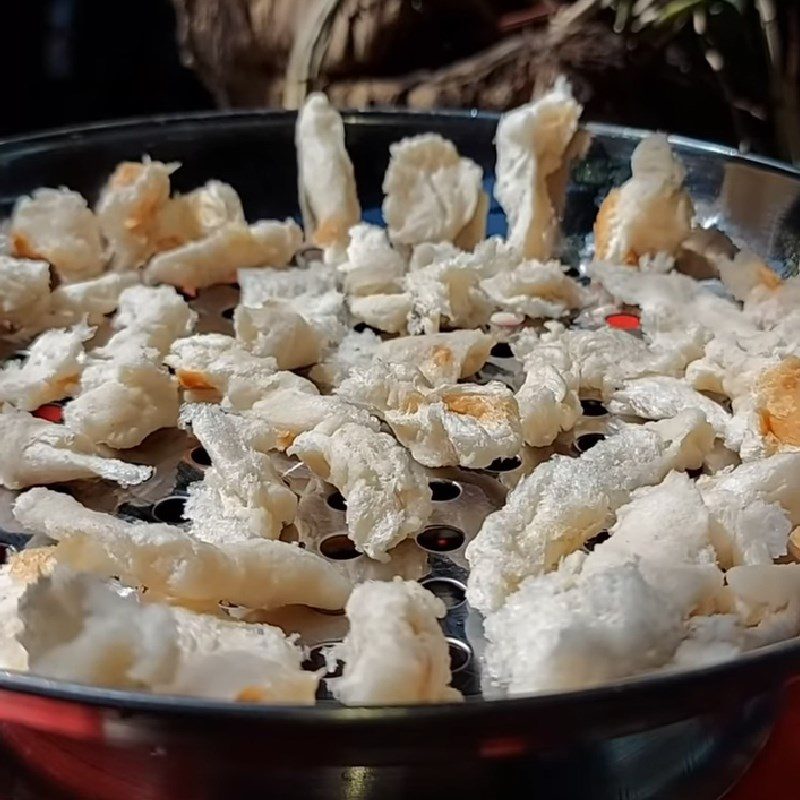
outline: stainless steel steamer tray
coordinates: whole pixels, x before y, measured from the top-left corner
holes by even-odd
[[[463,547],[527,466],[509,459],[487,470],[431,470],[436,510],[425,532],[404,546],[395,564],[407,578],[419,579],[445,600],[449,610],[444,626],[450,641],[454,684],[469,697],[463,705],[353,709],[323,699],[313,708],[249,706],[73,686],[24,675],[0,673],[0,720],[6,742],[53,778],[98,797],[222,797],[268,789],[279,796],[441,796],[443,789],[481,798],[542,790],[547,797],[716,797],[748,762],[768,731],[776,692],[800,667],[800,642],[795,640],[759,650],[730,663],[691,672],[649,675],[590,690],[499,700],[480,679],[481,623],[462,599],[467,570]],[[298,214],[292,114],[258,112],[168,117],[97,125],[0,142],[0,216],[7,216],[16,198],[38,187],[66,185],[93,199],[116,162],[146,155],[183,164],[172,180],[175,190],[186,191],[212,177],[229,182],[240,192],[249,219]],[[687,166],[687,183],[702,220],[762,254],[782,274],[800,258],[800,173],[773,162],[740,156],[727,149],[676,137],[671,140]],[[347,136],[366,219],[377,222],[389,144],[403,136],[439,131],[492,176],[496,117],[473,112],[428,114],[378,112],[346,115]],[[124,458],[158,466],[155,479],[128,490],[97,482],[73,482],[62,487],[92,508],[147,519],[178,523],[186,484],[201,477],[208,458],[193,439],[180,431],[160,431]],[[593,143],[588,157],[573,173],[564,220],[564,259],[577,266],[602,196],[629,175],[629,157],[642,132],[592,124]],[[357,577],[369,577],[373,568],[344,538],[341,499],[330,486],[320,495],[303,498],[298,538]],[[298,631],[311,647],[341,638],[343,617],[300,609],[266,618]],[[190,302],[200,313],[199,331],[232,332],[229,311],[237,302],[237,287],[220,285],[203,291]],[[609,416],[587,414],[573,433],[558,443],[563,452],[582,447],[584,434],[602,433]],[[10,515],[11,492],[0,490],[0,525],[7,543],[21,547],[26,539]],[[498,349],[483,374],[514,382],[513,361]],[[285,460],[284,477],[299,488],[307,479],[302,467]],[[490,233],[503,232],[502,212],[490,209]],[[312,650],[312,666],[319,666],[319,649]]]

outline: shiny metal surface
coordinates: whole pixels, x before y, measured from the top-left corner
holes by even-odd
[[[187,778],[186,753],[204,779],[180,797],[222,797],[223,784],[267,788],[260,771],[267,765],[276,785],[282,785],[280,765],[287,761],[315,768],[301,781],[295,764],[286,776],[286,797],[292,780],[303,789],[295,796],[401,796],[404,790],[427,797],[423,777],[440,787],[445,777],[462,796],[509,797],[512,786],[542,790],[547,797],[715,797],[754,753],[769,726],[771,700],[748,706],[750,698],[775,690],[800,668],[800,642],[790,641],[744,656],[740,660],[688,673],[659,673],[585,691],[483,702],[498,693],[480,682],[481,626],[479,618],[456,599],[444,623],[458,656],[471,649],[469,662],[454,673],[454,683],[470,698],[461,706],[349,709],[326,702],[312,708],[255,707],[65,685],[26,675],[0,674],[0,714],[5,738],[29,760],[39,762],[46,747],[61,748],[103,772],[123,754],[126,767],[141,770],[145,788],[135,796],[160,797],[155,787]],[[43,185],[66,185],[94,198],[104,178],[118,161],[147,153],[157,159],[183,161],[174,186],[182,192],[214,176],[235,185],[251,218],[297,214],[292,115],[257,112],[197,115],[115,123],[0,142],[0,215],[9,211],[15,197]],[[745,158],[723,147],[675,138],[700,219],[759,252],[783,275],[796,271],[800,245],[800,173],[770,161]],[[347,135],[367,220],[377,219],[389,144],[402,136],[436,129],[492,174],[494,116],[463,113],[428,114],[376,112],[346,115]],[[526,451],[518,469],[496,474],[458,470],[432,471],[431,480],[452,481],[462,489],[458,497],[437,502],[433,525],[447,525],[465,536],[456,549],[434,554],[409,541],[396,559],[406,577],[439,580],[439,590],[455,597],[467,574],[462,548],[520,475],[532,469],[539,455]],[[159,513],[158,501],[180,495],[189,481],[202,477],[203,461],[192,456],[196,443],[180,431],[162,431],[127,457],[159,466],[156,478],[127,492],[97,483],[74,482],[68,490],[94,508],[150,519]],[[575,264],[590,245],[592,224],[601,198],[629,175],[629,157],[642,132],[591,124],[593,142],[588,156],[572,176],[564,219],[564,259]],[[328,502],[328,490],[302,501],[296,536],[315,549],[341,532],[342,512]],[[342,638],[344,618],[296,609],[261,617],[300,632],[309,646]],[[213,287],[191,302],[201,313],[201,330],[231,331],[231,323],[220,313],[237,302],[234,287]],[[11,493],[0,490],[0,526],[11,543],[19,543],[21,533],[8,512]],[[379,568],[362,557],[338,562],[348,573],[365,578]],[[575,435],[602,431],[607,418],[587,415]],[[489,233],[503,232],[503,216],[495,206],[490,211]],[[508,362],[497,358],[489,371],[513,381]],[[302,483],[308,477],[287,461],[287,480]],[[172,755],[151,775],[154,748]],[[412,775],[402,765],[413,762],[430,765]],[[566,453],[574,444],[569,436],[557,444]],[[586,785],[575,783],[578,770],[588,775]]]

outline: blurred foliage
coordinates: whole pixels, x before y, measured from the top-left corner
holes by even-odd
[[[614,31],[634,37],[650,37],[664,42],[690,29],[717,79],[728,104],[741,147],[749,147],[748,118],[767,120],[772,125],[777,149],[782,157],[800,164],[800,26],[800,10],[796,0],[659,0],[603,0],[603,4],[614,8]]]

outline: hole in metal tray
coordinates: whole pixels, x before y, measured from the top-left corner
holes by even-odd
[[[320,553],[324,556],[332,560],[349,560],[357,558],[362,554],[356,548],[354,543],[345,533],[335,534],[323,540],[319,546]]]
[[[462,491],[461,486],[456,482],[445,480],[435,480],[428,483],[432,496],[432,500],[436,502],[443,502],[455,500],[461,495]]]
[[[181,523],[186,521],[184,514],[186,500],[186,496],[173,495],[157,502],[153,508],[153,515],[158,521],[166,523],[175,524]]]
[[[446,637],[448,644],[450,659],[450,665],[451,673],[456,673],[464,669],[469,663],[472,657],[472,652],[468,645],[461,641],[450,637]]]
[[[416,539],[419,546],[425,550],[432,552],[449,552],[459,549],[464,543],[465,539],[465,535],[460,529],[445,525],[435,525],[427,528],[417,535]]]
[[[198,446],[193,448],[190,454],[191,460],[197,465],[206,467],[211,465],[211,459],[206,449],[202,446]]]
[[[461,582],[451,578],[445,577],[433,577],[421,580],[420,584],[442,601],[447,609],[450,610],[460,606],[466,601],[466,586]]]
[[[329,495],[326,501],[329,507],[339,511],[346,511],[347,507],[347,503],[346,500],[338,490]]]

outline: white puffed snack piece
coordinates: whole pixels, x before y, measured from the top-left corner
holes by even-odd
[[[424,526],[432,510],[431,495],[425,472],[389,434],[378,432],[377,419],[372,427],[344,421],[331,417],[309,431],[298,436],[287,453],[298,456],[313,472],[336,487],[347,501],[346,518],[349,536],[361,552],[378,561],[388,562],[388,551],[405,539],[419,532]]]
[[[65,425],[72,431],[96,445],[105,445],[117,449],[136,447],[150,434],[162,428],[176,427],[179,406],[178,383],[168,372],[145,358],[132,361],[97,361],[86,367],[81,378],[79,395],[66,404],[63,411]]]
[[[669,419],[688,409],[698,409],[704,414],[719,438],[726,439],[732,416],[721,405],[692,388],[688,383],[678,378],[663,376],[648,376],[627,381],[612,394],[608,407],[611,413],[629,415],[651,420]]]
[[[702,476],[698,481],[698,488],[715,522],[712,531],[720,565],[725,568],[733,566],[771,564],[773,560],[786,554],[788,536],[792,529],[800,523],[800,453],[775,455],[719,472],[712,476]]]
[[[242,346],[234,337],[222,334],[210,333],[194,335],[178,339],[172,345],[164,361],[173,370],[183,392],[184,400],[189,403],[204,402],[219,403],[226,394],[231,380],[235,378],[247,378],[255,384],[267,379],[278,370],[276,359],[256,356]]]
[[[233,320],[237,340],[254,356],[275,358],[279,369],[294,369],[312,365],[320,359],[327,342],[324,334],[297,311],[292,302],[283,300],[267,300],[260,308],[250,308],[240,305],[235,308]]]
[[[367,368],[372,362],[381,343],[381,339],[370,329],[360,330],[351,329],[344,336],[335,349],[331,350],[327,355],[310,370],[309,376],[313,382],[324,390],[329,390],[339,385],[350,373],[354,368]]]
[[[0,332],[23,336],[29,331],[38,331],[45,325],[50,301],[50,268],[47,262],[13,258],[0,254]]]
[[[255,386],[249,378],[235,378],[230,381],[225,406],[231,409],[244,413],[246,417],[258,424],[261,440],[260,448],[286,450],[298,435],[313,428],[331,416],[362,424],[370,424],[371,416],[368,412],[335,396],[323,396],[312,382],[290,372],[280,371]]]
[[[158,364],[163,359],[176,339],[188,335],[193,329],[197,315],[172,286],[155,287],[136,285],[124,290],[119,297],[117,313],[112,323],[117,331],[102,348],[93,351],[92,355],[100,358],[130,360],[143,355]]]
[[[473,607],[485,612],[496,610],[527,576],[540,574],[554,568],[560,560],[579,548],[589,539],[613,523],[616,510],[628,502],[633,489],[660,482],[670,470],[697,469],[714,442],[713,430],[700,412],[686,412],[672,420],[622,427],[620,432],[600,442],[577,458],[556,455],[525,477],[508,496],[504,507],[486,518],[477,536],[467,547],[467,556],[471,569],[468,584],[468,598]]]
[[[761,305],[760,301],[765,300],[775,293],[774,290],[782,288],[782,282],[779,276],[771,269],[754,252],[747,250],[741,250],[732,258],[721,256],[717,257],[714,262],[718,270],[720,279],[736,300],[745,302],[747,307],[747,301],[751,299],[751,310]],[[763,324],[766,320],[760,318],[759,322]]]
[[[302,604],[329,610],[344,608],[351,587],[346,578],[329,562],[320,556],[291,544],[275,540],[255,539],[216,545],[200,541],[181,529],[170,525],[127,522],[111,515],[89,510],[70,497],[44,489],[33,489],[18,497],[14,506],[15,519],[28,531],[43,533],[59,542],[55,554],[56,560],[75,569],[107,577],[114,576],[131,586],[147,586],[150,591],[180,602],[213,604],[224,601],[252,608],[270,609],[292,604]]]
[[[409,272],[405,280],[405,288],[411,299],[411,310],[408,316],[408,331],[413,334],[435,334],[445,324],[451,327],[471,328],[487,324],[493,308],[481,287],[481,273],[474,265],[459,258],[439,261]]]
[[[244,211],[237,193],[229,184],[215,180],[210,180],[204,185],[185,195],[179,195],[170,199],[159,211],[157,219],[156,241],[154,248],[156,252],[177,248],[191,241],[205,238],[229,223],[245,223]]]
[[[531,360],[526,365],[526,380],[515,395],[519,410],[522,434],[525,443],[534,447],[544,447],[552,444],[560,432],[571,430],[583,413],[577,390],[579,380],[578,373],[567,356],[567,364],[562,364],[560,369],[552,364]]]
[[[690,668],[727,661],[746,651],[791,638],[800,632],[800,567],[796,564],[764,564],[756,566],[738,566],[730,568],[726,573],[727,589],[732,599],[731,613],[702,617],[693,617],[686,625],[688,634],[676,652],[672,665],[681,668]]]
[[[126,270],[140,267],[156,251],[160,213],[169,202],[170,188],[170,175],[178,168],[178,164],[166,164],[146,158],[141,162],[123,162],[118,165],[101,193],[96,210],[101,230],[111,249],[113,269]]]
[[[152,283],[161,283],[198,288],[223,283],[235,283],[238,269],[261,267],[281,268],[286,266],[302,242],[302,231],[292,219],[283,222],[263,221],[250,225],[240,222],[227,223],[205,238],[190,242],[182,246],[159,254],[152,259],[145,270],[145,278]]]
[[[169,608],[160,604],[141,604],[133,597],[125,597],[94,576],[77,574],[58,565],[52,575],[41,578],[27,588],[20,601],[19,613],[23,626],[17,638],[28,653],[30,671],[49,678],[119,688],[148,688],[168,681],[176,669],[179,655],[176,643],[176,627]]]
[[[492,337],[478,329],[461,329],[455,331],[416,336],[407,336],[390,339],[381,343],[376,354],[379,359],[391,363],[409,364],[419,369],[427,380],[433,385],[450,384],[473,375],[483,367],[489,357],[494,341]]]
[[[750,460],[754,457],[761,457],[781,452],[800,452],[800,360],[794,355],[781,360],[760,373],[751,389],[751,396],[734,401],[735,419],[743,415],[749,429],[744,432],[741,451],[743,460]]]
[[[520,313],[530,318],[557,318],[565,315],[572,309],[580,308],[584,303],[583,293],[580,285],[565,274],[562,265],[557,261],[541,262],[531,260],[523,262],[512,270],[499,272],[495,275],[482,281],[480,286],[495,306],[503,310]]]
[[[205,472],[203,480],[191,482],[183,516],[191,520],[191,534],[204,541],[223,543],[241,538],[278,538],[284,524],[293,521],[297,507],[297,497],[281,480],[268,456],[255,450],[247,422],[212,405],[184,406],[181,413],[181,425],[189,425],[210,457],[211,465]]]
[[[30,196],[20,198],[15,205],[11,221],[10,235],[13,255],[21,258],[42,259],[52,264],[62,282],[67,283],[84,280],[99,275],[105,266],[106,258],[102,242],[99,222],[80,194],[64,188],[58,189],[41,188],[37,190]]]
[[[400,292],[401,281],[407,270],[405,261],[400,253],[392,247],[384,229],[378,226],[362,223],[350,228],[345,261],[336,267],[343,280],[344,291],[351,296],[362,297],[379,293]]]
[[[716,595],[723,587],[723,574],[716,564],[716,552],[712,542],[712,519],[694,482],[685,473],[671,472],[662,482],[652,487],[643,487],[632,492],[630,502],[617,510],[615,523],[608,531],[610,538],[596,545],[583,562],[581,574],[587,576],[625,563],[636,563],[643,578],[686,615],[714,609]]]
[[[403,334],[407,332],[408,318],[413,306],[413,301],[411,295],[405,291],[395,293],[380,293],[357,297],[350,297],[348,303],[350,311],[354,318],[380,331]]]
[[[0,484],[8,489],[21,489],[32,485],[98,477],[125,485],[140,484],[153,475],[153,467],[130,464],[112,458],[109,450],[95,445],[85,437],[62,425],[35,418],[26,412],[13,410],[7,406],[0,411],[0,438],[5,444],[0,456]]]
[[[376,358],[371,368],[353,370],[349,378],[340,384],[336,392],[351,402],[365,406],[385,420],[401,443],[408,448],[416,461],[428,467],[461,465],[472,468],[487,467],[493,460],[516,456],[522,445],[519,412],[514,395],[508,387],[495,380],[485,385],[461,384],[431,386],[418,369],[405,363],[389,363]]]
[[[23,623],[19,615],[19,601],[29,584],[52,571],[54,564],[52,557],[53,547],[27,547],[19,552],[9,553],[7,562],[0,566],[0,670],[28,670],[28,654],[16,638],[23,628]]]
[[[595,236],[596,258],[619,264],[637,265],[641,256],[662,253],[674,255],[680,245],[689,236],[694,210],[690,196],[682,187],[684,172],[682,164],[672,151],[665,135],[657,134],[646,137],[636,148],[631,158],[632,177],[622,186],[611,191],[602,204],[595,223]]]
[[[523,331],[512,346],[515,356],[525,364],[534,359],[539,366],[549,362],[559,370],[565,359],[574,364],[579,376],[579,389],[587,391],[597,391],[606,399],[627,380],[652,375],[680,376],[686,366],[687,358],[681,353],[653,346],[623,331],[607,326],[593,330],[566,328],[559,323],[547,322],[544,333],[538,335],[533,331]]]
[[[320,295],[336,290],[337,286],[337,269],[335,265],[326,264],[321,261],[312,261],[303,267],[289,267],[282,269],[247,268],[237,270],[237,276],[240,287],[240,304],[249,307],[258,307],[267,300],[276,299],[288,300]]]
[[[81,358],[84,344],[93,334],[94,330],[86,325],[80,324],[70,329],[56,329],[47,331],[38,336],[28,348],[27,357],[23,362],[14,361],[8,362],[0,369],[0,404],[9,403],[19,410],[31,411],[43,404],[55,401],[71,394],[77,386],[82,368]]]
[[[50,295],[49,324],[58,327],[76,324],[85,318],[89,325],[98,325],[103,322],[104,317],[117,309],[121,293],[138,282],[138,274],[131,272],[108,273],[87,281],[59,285]]]
[[[178,642],[181,649],[181,661],[173,681],[169,685],[156,687],[159,693],[181,694],[250,703],[291,704],[313,705],[319,677],[317,673],[302,669],[303,651],[277,627],[267,625],[232,623],[205,615],[191,614],[183,609],[173,609],[178,627]]]
[[[491,677],[513,694],[562,691],[596,685],[664,665],[672,656],[683,635],[680,610],[646,582],[634,564],[624,564],[587,576],[561,571],[527,578],[498,611],[489,615],[484,625],[487,639],[486,664]]]
[[[312,93],[307,98],[297,117],[295,137],[298,161],[298,195],[303,215],[303,222],[309,241],[322,248],[347,246],[349,229],[359,221],[360,213],[353,166],[345,147],[343,122],[340,115],[330,104],[326,96],[320,93]]]
[[[423,242],[451,242],[466,249],[472,249],[485,235],[487,201],[482,189],[482,170],[475,162],[460,156],[454,144],[437,134],[429,133],[403,139],[390,146],[390,161],[383,183],[384,199],[382,208],[392,242],[411,246]]]
[[[390,582],[370,581],[358,585],[353,591],[345,609],[350,626],[346,639],[334,649],[335,655],[345,662],[342,678],[330,680],[329,685],[338,700],[347,705],[368,705],[454,702],[462,700],[461,694],[449,685],[451,676],[448,646],[437,620],[445,616],[445,606],[441,601],[416,582],[395,580]]]
[[[523,257],[544,260],[551,258],[557,234],[557,209],[563,205],[563,197],[551,195],[547,178],[564,169],[567,151],[576,132],[582,108],[572,95],[571,88],[564,79],[559,79],[551,90],[539,99],[503,114],[499,122],[495,139],[497,158],[495,196],[503,209],[509,222],[508,241]]]
[[[42,579],[28,589],[21,605],[23,628],[20,638],[29,651],[32,671],[51,678],[123,688],[145,688],[161,693],[179,694],[248,702],[276,702],[313,703],[318,677],[313,673],[301,670],[302,651],[278,629],[267,625],[245,625],[151,602],[143,603],[132,593],[121,593],[94,576],[77,574],[61,566],[51,577]]]

